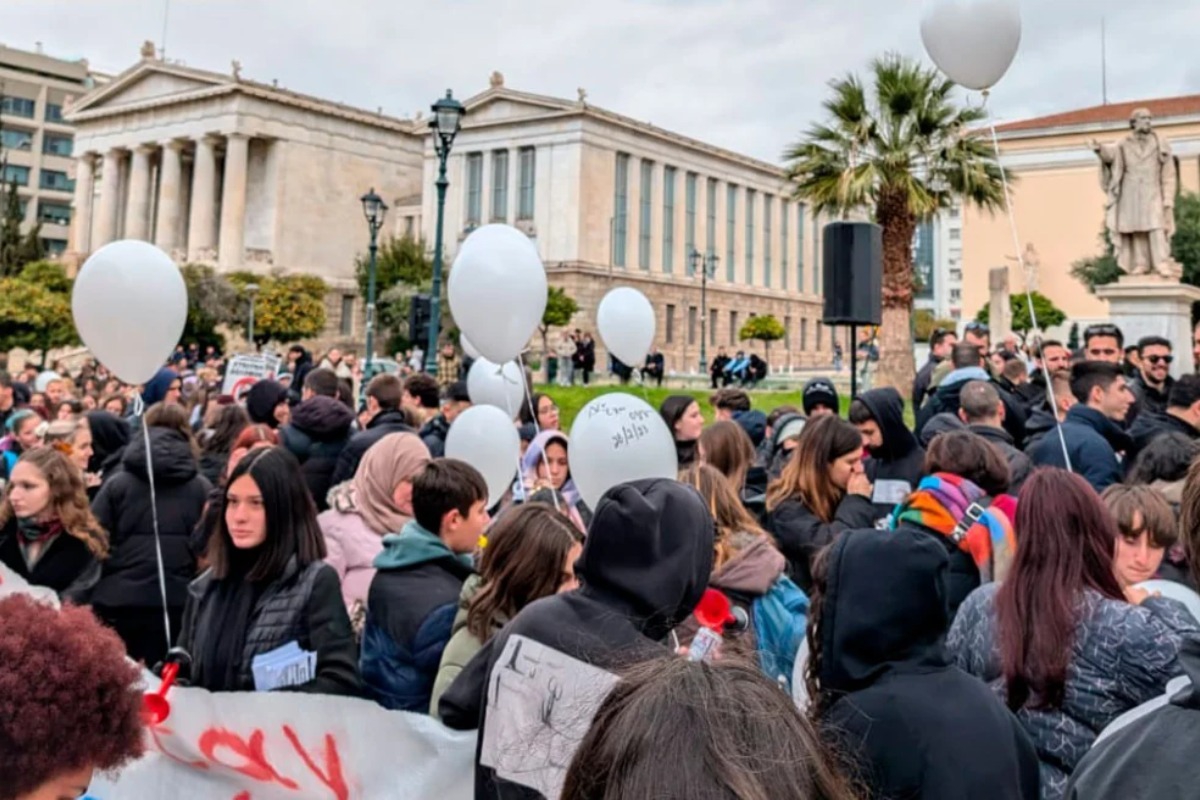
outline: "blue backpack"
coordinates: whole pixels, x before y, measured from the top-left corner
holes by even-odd
[[[757,649],[761,668],[766,676],[779,682],[790,692],[796,656],[806,634],[807,617],[809,602],[807,595],[789,578],[785,575],[779,577],[765,595],[754,600],[751,606],[751,617],[757,643]]]

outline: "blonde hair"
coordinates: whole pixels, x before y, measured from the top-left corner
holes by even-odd
[[[697,464],[681,472],[680,481],[693,486],[707,503],[715,524],[713,573],[717,571],[735,556],[745,545],[734,542],[735,537],[749,536],[755,538],[767,536],[754,517],[744,506],[730,481],[720,472],[708,464]]]
[[[36,468],[48,483],[51,494],[49,508],[68,534],[84,542],[95,557],[102,560],[108,555],[108,536],[90,509],[81,471],[63,454],[53,447],[44,446],[28,450],[20,459],[18,464],[26,463]],[[15,514],[9,497],[11,482],[0,504],[0,527],[4,527]]]
[[[700,449],[703,454],[703,461],[713,467],[727,478],[734,489],[740,491],[744,485],[747,473],[753,464],[756,454],[749,436],[738,423],[726,420],[717,422],[703,431],[700,438]]]

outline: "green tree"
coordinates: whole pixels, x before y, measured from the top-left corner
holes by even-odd
[[[941,328],[949,330],[956,330],[957,322],[951,319],[937,319],[933,311],[926,309],[916,309],[913,313],[913,339],[918,342],[928,342],[935,328]]]
[[[1039,327],[1043,330],[1062,324],[1066,319],[1066,314],[1047,297],[1039,292],[1032,292],[1030,296]],[[1009,300],[1012,316],[1011,330],[1023,336],[1034,328],[1029,311],[1029,300],[1024,292],[1010,294]],[[976,320],[985,324],[989,323],[990,309],[987,304],[976,314]]]
[[[252,282],[260,287],[255,297],[255,343],[261,345],[271,340],[283,344],[317,336],[323,331],[326,319],[325,298],[328,288],[322,279],[313,275],[275,273],[264,275],[246,271],[228,273],[228,279],[238,295],[236,322],[242,325],[247,318],[249,297],[244,288]]]
[[[61,266],[52,262],[33,262],[25,266],[17,276],[0,279],[0,351],[6,351],[15,347],[42,351],[44,360],[48,350],[77,343],[80,339],[74,327],[71,306],[71,293],[72,283]]]
[[[1071,266],[1071,275],[1084,284],[1090,292],[1094,292],[1096,287],[1114,282],[1120,277],[1121,272],[1116,260],[1114,248],[1108,232],[1106,228],[1099,237],[1102,245],[1102,250],[1101,254],[1079,259]]]
[[[396,352],[417,343],[424,349],[425,343],[408,342],[408,322],[412,299],[417,294],[429,292],[432,284],[433,262],[424,241],[410,236],[386,238],[380,243],[376,263],[376,305],[378,332],[387,342],[386,352]],[[369,282],[369,255],[362,255],[356,259],[356,278],[364,304],[368,296]],[[448,304],[443,302],[441,315],[445,318]],[[443,319],[443,323],[449,324],[449,320]]]
[[[881,385],[910,386],[915,370],[910,325],[914,289],[912,247],[916,225],[959,200],[990,210],[1003,208],[1004,198],[1000,172],[989,142],[968,133],[987,117],[983,107],[957,105],[953,96],[955,84],[918,62],[893,53],[875,60],[871,68],[872,88],[854,74],[831,82],[831,95],[824,104],[828,120],[812,127],[786,153],[795,199],[807,202],[814,212],[845,218],[855,210],[869,210],[883,231],[883,313],[877,383]]]
[[[223,349],[225,344],[224,337],[216,328],[223,324],[235,326],[244,318],[239,312],[240,304],[238,291],[229,280],[209,266],[200,264],[186,264],[180,268],[188,291],[188,315],[181,341],[196,342],[202,350],[210,345]]]
[[[1080,334],[1078,322],[1073,322],[1070,327],[1066,346],[1072,353],[1078,350],[1080,344],[1079,340]]]
[[[549,367],[550,359],[548,343],[548,336],[549,328],[554,326],[564,327],[569,325],[573,316],[579,309],[578,303],[561,288],[552,286],[548,288],[547,303],[539,328],[541,334],[543,359],[545,364],[547,380],[549,382]]]
[[[787,334],[785,327],[775,316],[767,314],[750,317],[742,326],[739,332],[739,339],[743,341],[748,340],[756,340],[764,343],[766,358],[769,364],[769,348],[771,342],[785,338]]]

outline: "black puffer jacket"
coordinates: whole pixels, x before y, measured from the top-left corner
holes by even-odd
[[[300,461],[306,484],[319,511],[328,509],[326,495],[333,484],[332,479],[339,458],[350,437],[354,415],[351,409],[336,399],[323,396],[314,396],[293,408],[291,423],[280,430],[280,442]]]
[[[1033,466],[1031,459],[1024,453],[1015,447],[1011,436],[1001,428],[980,424],[968,425],[968,430],[983,438],[995,447],[1004,457],[1010,469],[1009,494],[1016,496],[1019,492],[1021,487],[1032,472]]]
[[[100,580],[92,596],[93,605],[111,608],[157,608],[161,606],[148,468],[153,470],[157,503],[159,533],[166,576],[168,603],[174,608],[183,608],[189,582],[195,577],[196,560],[189,543],[191,534],[201,516],[211,484],[199,474],[197,461],[186,438],[177,430],[150,428],[151,458],[147,459],[143,436],[135,436],[126,448],[121,470],[105,483],[92,505],[93,512],[110,537],[110,557],[104,561]]]
[[[420,430],[418,434],[429,450],[432,458],[440,458],[444,456],[445,445],[450,426],[444,415],[438,414],[427,422]]]

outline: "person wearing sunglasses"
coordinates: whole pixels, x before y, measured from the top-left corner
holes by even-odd
[[[988,325],[984,323],[976,321],[972,321],[967,323],[964,329],[963,342],[974,345],[980,348],[983,353],[990,352],[990,329]]]
[[[1115,325],[1106,323],[1089,326],[1084,332],[1084,351],[1086,360],[1107,362],[1120,366],[1123,362],[1123,355],[1124,337],[1119,327]]]
[[[1138,372],[1129,383],[1137,399],[1130,411],[1131,420],[1139,413],[1148,411],[1158,414],[1165,413],[1171,388],[1176,381],[1169,374],[1171,365],[1174,359],[1171,342],[1162,336],[1148,336],[1140,339],[1137,345],[1139,360]]]

